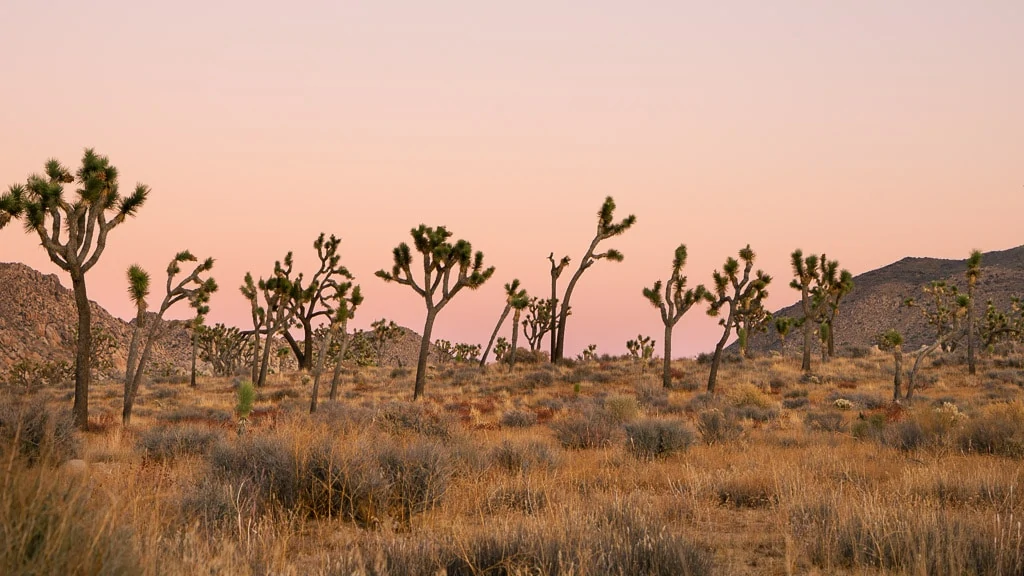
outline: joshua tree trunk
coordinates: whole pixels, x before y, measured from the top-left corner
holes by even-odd
[[[196,371],[197,360],[198,331],[196,326],[193,326],[192,341],[190,383],[190,387],[195,388],[197,387]]]
[[[666,323],[664,333],[664,350],[663,373],[663,387],[667,389],[671,387],[671,369],[672,347],[672,340],[673,326]]]
[[[827,343],[828,359],[835,357],[835,345],[834,336],[835,330],[833,325],[832,325],[834,321],[830,323],[830,330],[828,336]]]
[[[310,412],[311,414],[316,412],[318,401],[318,393],[320,381],[328,352],[333,342],[336,331],[333,326],[327,334],[318,357],[314,373],[313,385],[311,395]]]
[[[130,420],[135,398],[143,376],[143,369],[148,363],[152,350],[153,343],[159,337],[160,317],[155,317],[150,319],[150,324],[146,338],[146,342],[137,364],[130,378],[125,381],[124,401],[122,413],[122,427],[127,428],[130,424]]]
[[[967,308],[967,338],[968,350],[967,350],[969,374],[976,375],[976,365],[974,339],[974,309],[973,288],[971,288],[969,294],[969,304]]]
[[[518,343],[519,325],[521,310],[516,308],[513,318],[513,329],[509,362],[509,367],[510,373],[514,368]]]
[[[251,381],[254,387],[259,380],[259,368],[260,364],[259,361],[262,352],[260,343],[259,328],[257,325],[253,332],[254,343],[253,344],[252,358]]]
[[[811,373],[811,350],[813,334],[813,328],[812,313],[808,289],[805,285],[802,289],[802,306],[804,314],[803,327],[803,351],[801,369],[804,373]]]
[[[296,358],[299,370],[308,370],[312,368],[314,355],[313,334],[312,327],[303,326],[303,334],[304,340],[301,347],[292,335],[287,331],[284,332],[284,336]]]
[[[91,312],[84,277],[81,273],[72,273],[71,275],[78,314],[78,328],[75,371],[76,381],[73,411],[74,422],[76,427],[83,430],[88,427],[88,391],[91,374],[91,351],[92,347],[91,328]]]
[[[349,337],[347,331],[346,323],[343,323],[341,329],[341,342],[337,358],[332,377],[329,399],[334,402],[337,396],[337,392],[343,360],[346,354],[349,341]]]
[[[254,384],[256,388],[261,388],[265,383],[269,365],[269,360],[273,338],[273,334],[269,332],[266,335],[260,362],[258,379]]]
[[[558,349],[558,332],[557,301],[557,276],[553,272],[551,280],[552,297],[550,303],[550,357],[551,362],[555,362],[556,352]]]
[[[438,311],[436,307],[430,306],[428,309],[418,357],[417,369],[417,373],[414,390],[414,401],[419,399],[423,395],[425,383],[431,335],[434,322]]]
[[[718,371],[720,366],[722,353],[730,332],[727,330],[717,344],[713,358],[709,376],[709,379],[706,391],[710,394],[714,394]]]
[[[893,351],[895,368],[893,402],[900,401],[902,378],[902,349],[898,345]]]
[[[911,401],[915,385],[916,376],[922,360],[933,352],[937,348],[944,343],[944,339],[939,339],[923,351],[919,353],[915,359],[914,363],[908,378],[907,389],[905,398],[908,402]]]
[[[481,368],[485,366],[489,353],[494,343],[498,333],[511,308],[511,302],[505,306],[496,326],[492,333],[489,341],[484,351],[480,360],[479,365]],[[518,325],[518,319],[513,323]],[[518,318],[518,310],[516,315]]]

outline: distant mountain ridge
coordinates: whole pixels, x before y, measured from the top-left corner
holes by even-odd
[[[966,286],[965,271],[967,261],[921,257],[907,257],[889,265],[854,276],[855,288],[841,303],[839,317],[836,323],[835,340],[837,348],[856,346],[872,346],[879,334],[893,328],[899,330],[905,338],[905,349],[916,348],[933,340],[934,332],[922,317],[919,310],[902,307],[903,302],[910,297],[921,298],[923,287],[933,280],[944,280],[964,290]],[[976,310],[979,317],[983,315],[987,301],[991,300],[1002,309],[1009,305],[1011,296],[1024,296],[1024,245],[1005,250],[983,253],[981,277],[977,285]],[[759,334],[750,339],[750,349],[756,351],[779,350],[781,342],[772,327],[767,334]],[[775,316],[798,317],[802,314],[798,302],[774,312]],[[800,333],[791,333],[785,343],[786,351],[796,351],[802,344]],[[786,287],[797,297],[796,291]]]
[[[12,365],[20,361],[74,363],[75,333],[77,325],[77,312],[73,292],[62,285],[56,274],[44,274],[24,264],[0,262],[0,382]],[[190,333],[184,321],[167,321],[163,336],[155,343],[149,372],[166,371],[177,374],[187,374],[191,363],[191,346]],[[115,317],[95,302],[91,302],[93,327],[112,337],[115,343],[112,366],[104,376],[110,378],[122,378],[125,371],[127,352],[134,324]],[[388,345],[385,361],[389,366],[416,366],[420,340],[420,334],[403,327],[403,336]],[[272,353],[271,366],[276,368],[279,361],[284,363],[287,369],[295,369],[294,355],[289,354],[282,360]],[[210,367],[200,362],[199,373],[208,373]],[[287,347],[282,338],[279,348]]]

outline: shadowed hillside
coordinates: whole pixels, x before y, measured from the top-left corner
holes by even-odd
[[[965,288],[964,272],[967,260],[951,260],[931,258],[908,257],[886,266],[854,277],[855,288],[842,302],[835,335],[837,348],[873,345],[877,335],[893,327],[905,336],[907,350],[932,341],[934,337],[932,330],[922,318],[919,310],[900,307],[905,299],[911,297],[920,298],[922,287],[934,280],[945,280],[958,287]],[[1011,296],[1024,295],[1024,245],[1009,250],[988,252],[983,255],[981,279],[978,284],[976,305],[979,315],[983,314],[986,301],[991,299],[1000,307],[1007,307]],[[766,334],[759,334],[751,339],[750,346],[754,351],[776,350],[780,349],[780,340],[773,329]],[[799,317],[799,301],[775,312],[776,316]],[[786,341],[786,350],[798,350],[801,338],[795,332]],[[787,287],[786,291],[798,298],[797,292]]]

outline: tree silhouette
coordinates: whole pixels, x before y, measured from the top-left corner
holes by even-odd
[[[818,260],[817,255],[810,255],[804,258],[802,250],[798,249],[792,253],[791,258],[792,269],[795,277],[789,286],[801,292],[801,303],[803,315],[798,321],[803,329],[803,347],[801,369],[804,373],[811,373],[811,351],[814,323],[816,316],[814,304],[812,298],[812,291],[813,283],[819,279]]]
[[[973,250],[968,258],[966,268],[965,275],[967,282],[967,327],[968,361],[969,375],[976,375],[975,343],[975,335],[974,298],[976,286],[981,274],[982,253],[978,250]]]
[[[739,255],[744,264],[742,275],[739,269],[739,261],[731,257],[726,259],[721,272],[713,271],[714,291],[704,296],[709,303],[708,315],[715,317],[719,316],[723,307],[728,307],[728,315],[718,321],[723,328],[723,334],[717,344],[713,358],[707,388],[707,393],[714,393],[723,350],[732,330],[738,328],[742,303],[756,297],[758,292],[764,291],[772,278],[758,269],[754,278],[750,278],[756,255],[748,245],[739,251]]]
[[[505,289],[506,302],[502,312],[480,359],[480,367],[484,367],[489,354],[502,325],[513,306],[514,301],[521,300],[526,297],[526,290],[519,288],[521,282],[517,279],[513,279],[511,283],[506,283],[504,287]],[[518,327],[518,317],[514,322],[516,330]]]
[[[415,249],[421,254],[423,270],[423,285],[419,285],[412,272],[413,255],[409,247],[404,241],[393,250],[393,267],[391,271],[380,270],[375,274],[386,282],[394,282],[408,286],[425,301],[426,316],[418,360],[414,392],[414,400],[423,396],[431,332],[437,315],[459,291],[466,287],[474,290],[484,284],[494,273],[494,267],[483,268],[484,254],[478,251],[474,255],[470,242],[461,239],[454,243],[448,242],[452,234],[443,226],[433,228],[422,225],[411,230]]]
[[[637,218],[632,214],[617,223],[613,222],[616,205],[612,197],[608,195],[598,212],[598,220],[596,234],[580,262],[579,266],[566,288],[561,304],[557,319],[557,342],[553,350],[552,363],[563,358],[565,332],[571,296],[576,285],[584,272],[599,260],[606,259],[616,262],[620,262],[624,259],[622,253],[613,248],[601,253],[594,252],[602,241],[622,234],[635,224]],[[567,263],[566,259],[562,261]]]
[[[558,305],[557,282],[562,273],[570,263],[569,255],[564,256],[556,264],[553,251],[548,257],[550,264],[551,288],[551,297],[547,302],[549,306],[548,317],[550,324],[548,331],[551,333],[550,344],[550,360],[554,363],[558,347],[558,338],[557,338],[559,322]],[[537,337],[540,338],[543,336],[543,332]]]
[[[522,321],[523,333],[530,347],[531,351],[536,351],[540,349],[543,337],[551,328],[551,309],[550,300],[546,299],[539,299],[535,297],[529,299],[526,308],[526,316]]]
[[[922,304],[911,298],[904,300],[904,307],[918,307],[926,321],[935,329],[936,337],[935,341],[917,355],[908,378],[907,389],[905,398],[911,401],[915,386],[916,377],[921,361],[942,345],[943,349],[962,334],[961,322],[968,310],[969,296],[959,292],[958,288],[943,281],[932,281],[921,289],[928,296]]]
[[[337,355],[331,383],[329,398],[335,401],[342,362],[346,353],[348,343],[347,322],[353,317],[358,306],[363,302],[363,298],[360,286],[352,284],[353,277],[346,270],[344,276],[347,280],[340,283],[333,279],[327,280],[330,284],[323,298],[323,305],[329,313],[329,326],[322,343],[321,348],[314,371],[314,378],[311,396],[310,413],[314,413],[318,405],[318,394],[321,377],[328,355],[335,340],[340,333],[342,339],[340,349]]]
[[[351,279],[351,275],[345,267],[340,265],[340,256],[337,251],[341,240],[333,234],[327,239],[325,233],[321,233],[313,243],[319,262],[318,268],[309,281],[309,285],[305,287],[300,286],[301,297],[287,303],[293,310],[295,319],[301,326],[303,333],[303,341],[301,347],[288,330],[284,330],[284,337],[295,356],[300,370],[308,370],[313,367],[314,345],[314,326],[318,318],[329,318],[332,312],[326,301],[331,298],[338,285],[338,279]]]
[[[14,219],[22,219],[26,233],[37,234],[51,261],[70,275],[78,315],[73,416],[76,426],[83,429],[88,426],[88,395],[90,380],[90,352],[92,348],[91,313],[84,275],[97,263],[105,248],[109,233],[129,217],[134,216],[147,199],[150,188],[138,183],[131,194],[122,197],[119,191],[118,172],[106,156],[97,155],[93,149],[85,149],[79,170],[74,174],[54,158],[46,162],[43,175],[34,174],[29,176],[26,183],[13,185],[0,198],[0,230]],[[73,198],[65,196],[64,185],[78,183]]]
[[[819,270],[811,294],[812,306],[819,329],[823,362],[834,356],[835,326],[839,311],[841,300],[853,290],[854,286],[852,274],[846,268],[840,271],[838,261],[829,259],[823,253],[818,260]]]
[[[254,356],[253,374],[257,376],[253,383],[257,387],[261,387],[265,384],[274,337],[278,332],[288,329],[295,316],[297,308],[293,303],[305,297],[310,293],[302,288],[302,273],[294,279],[290,278],[293,268],[292,252],[287,252],[283,266],[279,260],[275,262],[273,275],[268,279],[254,282],[251,274],[247,272],[240,290],[244,297],[250,301],[254,323],[254,332],[257,352]],[[261,326],[265,337],[265,342],[260,352],[259,336]],[[261,295],[264,305],[258,303]]]
[[[685,244],[680,244],[675,251],[670,277],[663,284],[661,280],[657,280],[652,287],[643,289],[643,295],[654,307],[659,309],[664,327],[664,334],[663,387],[671,388],[672,335],[674,327],[687,311],[697,302],[705,299],[707,292],[703,285],[699,285],[695,288],[686,289],[687,278],[681,274],[687,258],[687,250]]]
[[[162,320],[167,310],[181,301],[200,302],[207,301],[209,295],[217,290],[217,283],[211,278],[201,278],[201,275],[212,269],[215,260],[209,258],[197,264],[191,273],[175,284],[174,279],[181,271],[180,265],[185,262],[197,262],[197,258],[186,250],[177,254],[169,263],[167,269],[166,294],[156,312],[149,313],[146,298],[149,294],[150,275],[138,265],[132,265],[127,272],[130,296],[137,308],[136,322],[129,348],[124,385],[124,394],[122,416],[122,427],[129,427],[134,402],[145,368],[149,361],[154,343],[161,336]]]
[[[511,301],[511,306],[513,310],[512,337],[508,358],[509,368],[510,372],[514,370],[518,347],[519,325],[522,312],[529,306],[531,299],[525,290],[523,290],[515,294]]]
[[[879,337],[879,348],[884,351],[889,351],[893,353],[895,367],[893,401],[896,402],[900,401],[902,378],[902,347],[904,340],[901,334],[896,329],[891,329]]]

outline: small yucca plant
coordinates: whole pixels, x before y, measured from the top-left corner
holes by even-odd
[[[253,407],[255,399],[255,388],[251,382],[245,380],[239,387],[237,393],[237,403],[235,409],[240,421],[246,421]]]

